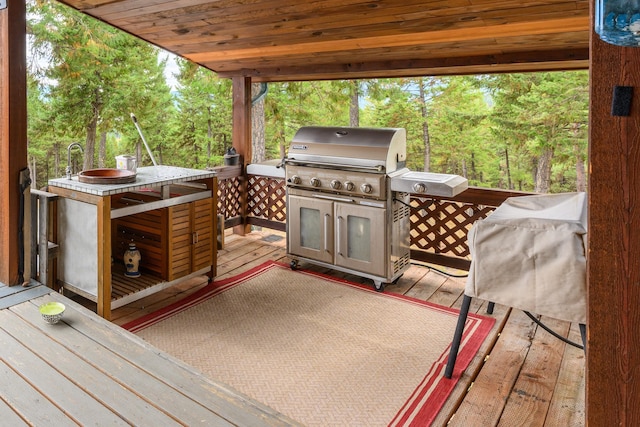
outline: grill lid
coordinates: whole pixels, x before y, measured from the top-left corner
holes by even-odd
[[[374,170],[378,172],[392,172],[399,168],[404,167],[406,160],[406,131],[402,128],[373,128],[308,126],[300,128],[293,138],[289,148],[286,162],[294,164],[303,163],[334,167],[362,167]]]

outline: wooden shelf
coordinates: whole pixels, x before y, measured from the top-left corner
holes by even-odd
[[[125,275],[126,268],[122,265],[117,263],[112,266],[111,308],[116,308],[120,307],[145,297],[166,288],[193,277],[204,275],[210,271],[211,267],[204,268],[200,270],[184,276],[172,281],[168,281],[153,273],[148,271],[141,271],[141,276],[133,278]]]

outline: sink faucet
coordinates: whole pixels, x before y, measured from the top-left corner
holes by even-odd
[[[82,147],[79,142],[74,142],[69,145],[67,149],[68,151],[68,160],[66,168],[66,173],[67,179],[71,179],[72,174],[71,167],[71,149],[72,151],[73,147],[77,147],[80,151],[82,154],[83,150]]]

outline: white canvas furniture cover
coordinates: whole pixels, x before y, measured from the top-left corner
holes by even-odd
[[[526,196],[509,198],[488,217],[475,223],[469,232],[468,239],[472,260],[465,291],[466,295],[479,298],[562,320],[586,324],[586,242],[587,226],[585,193],[566,193],[562,194]]]

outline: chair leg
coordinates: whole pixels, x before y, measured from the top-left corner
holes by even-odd
[[[581,323],[580,325],[579,323],[579,329],[580,331],[583,344],[583,347],[585,354],[587,350],[586,337],[586,325]]]
[[[493,314],[494,309],[495,305],[495,303],[493,302],[488,302],[486,313],[489,314]]]
[[[470,296],[464,295],[462,305],[460,311],[456,328],[454,335],[448,360],[444,375],[445,377],[450,379],[452,376],[460,344],[464,329],[465,324],[468,314],[470,308],[471,298]]]

